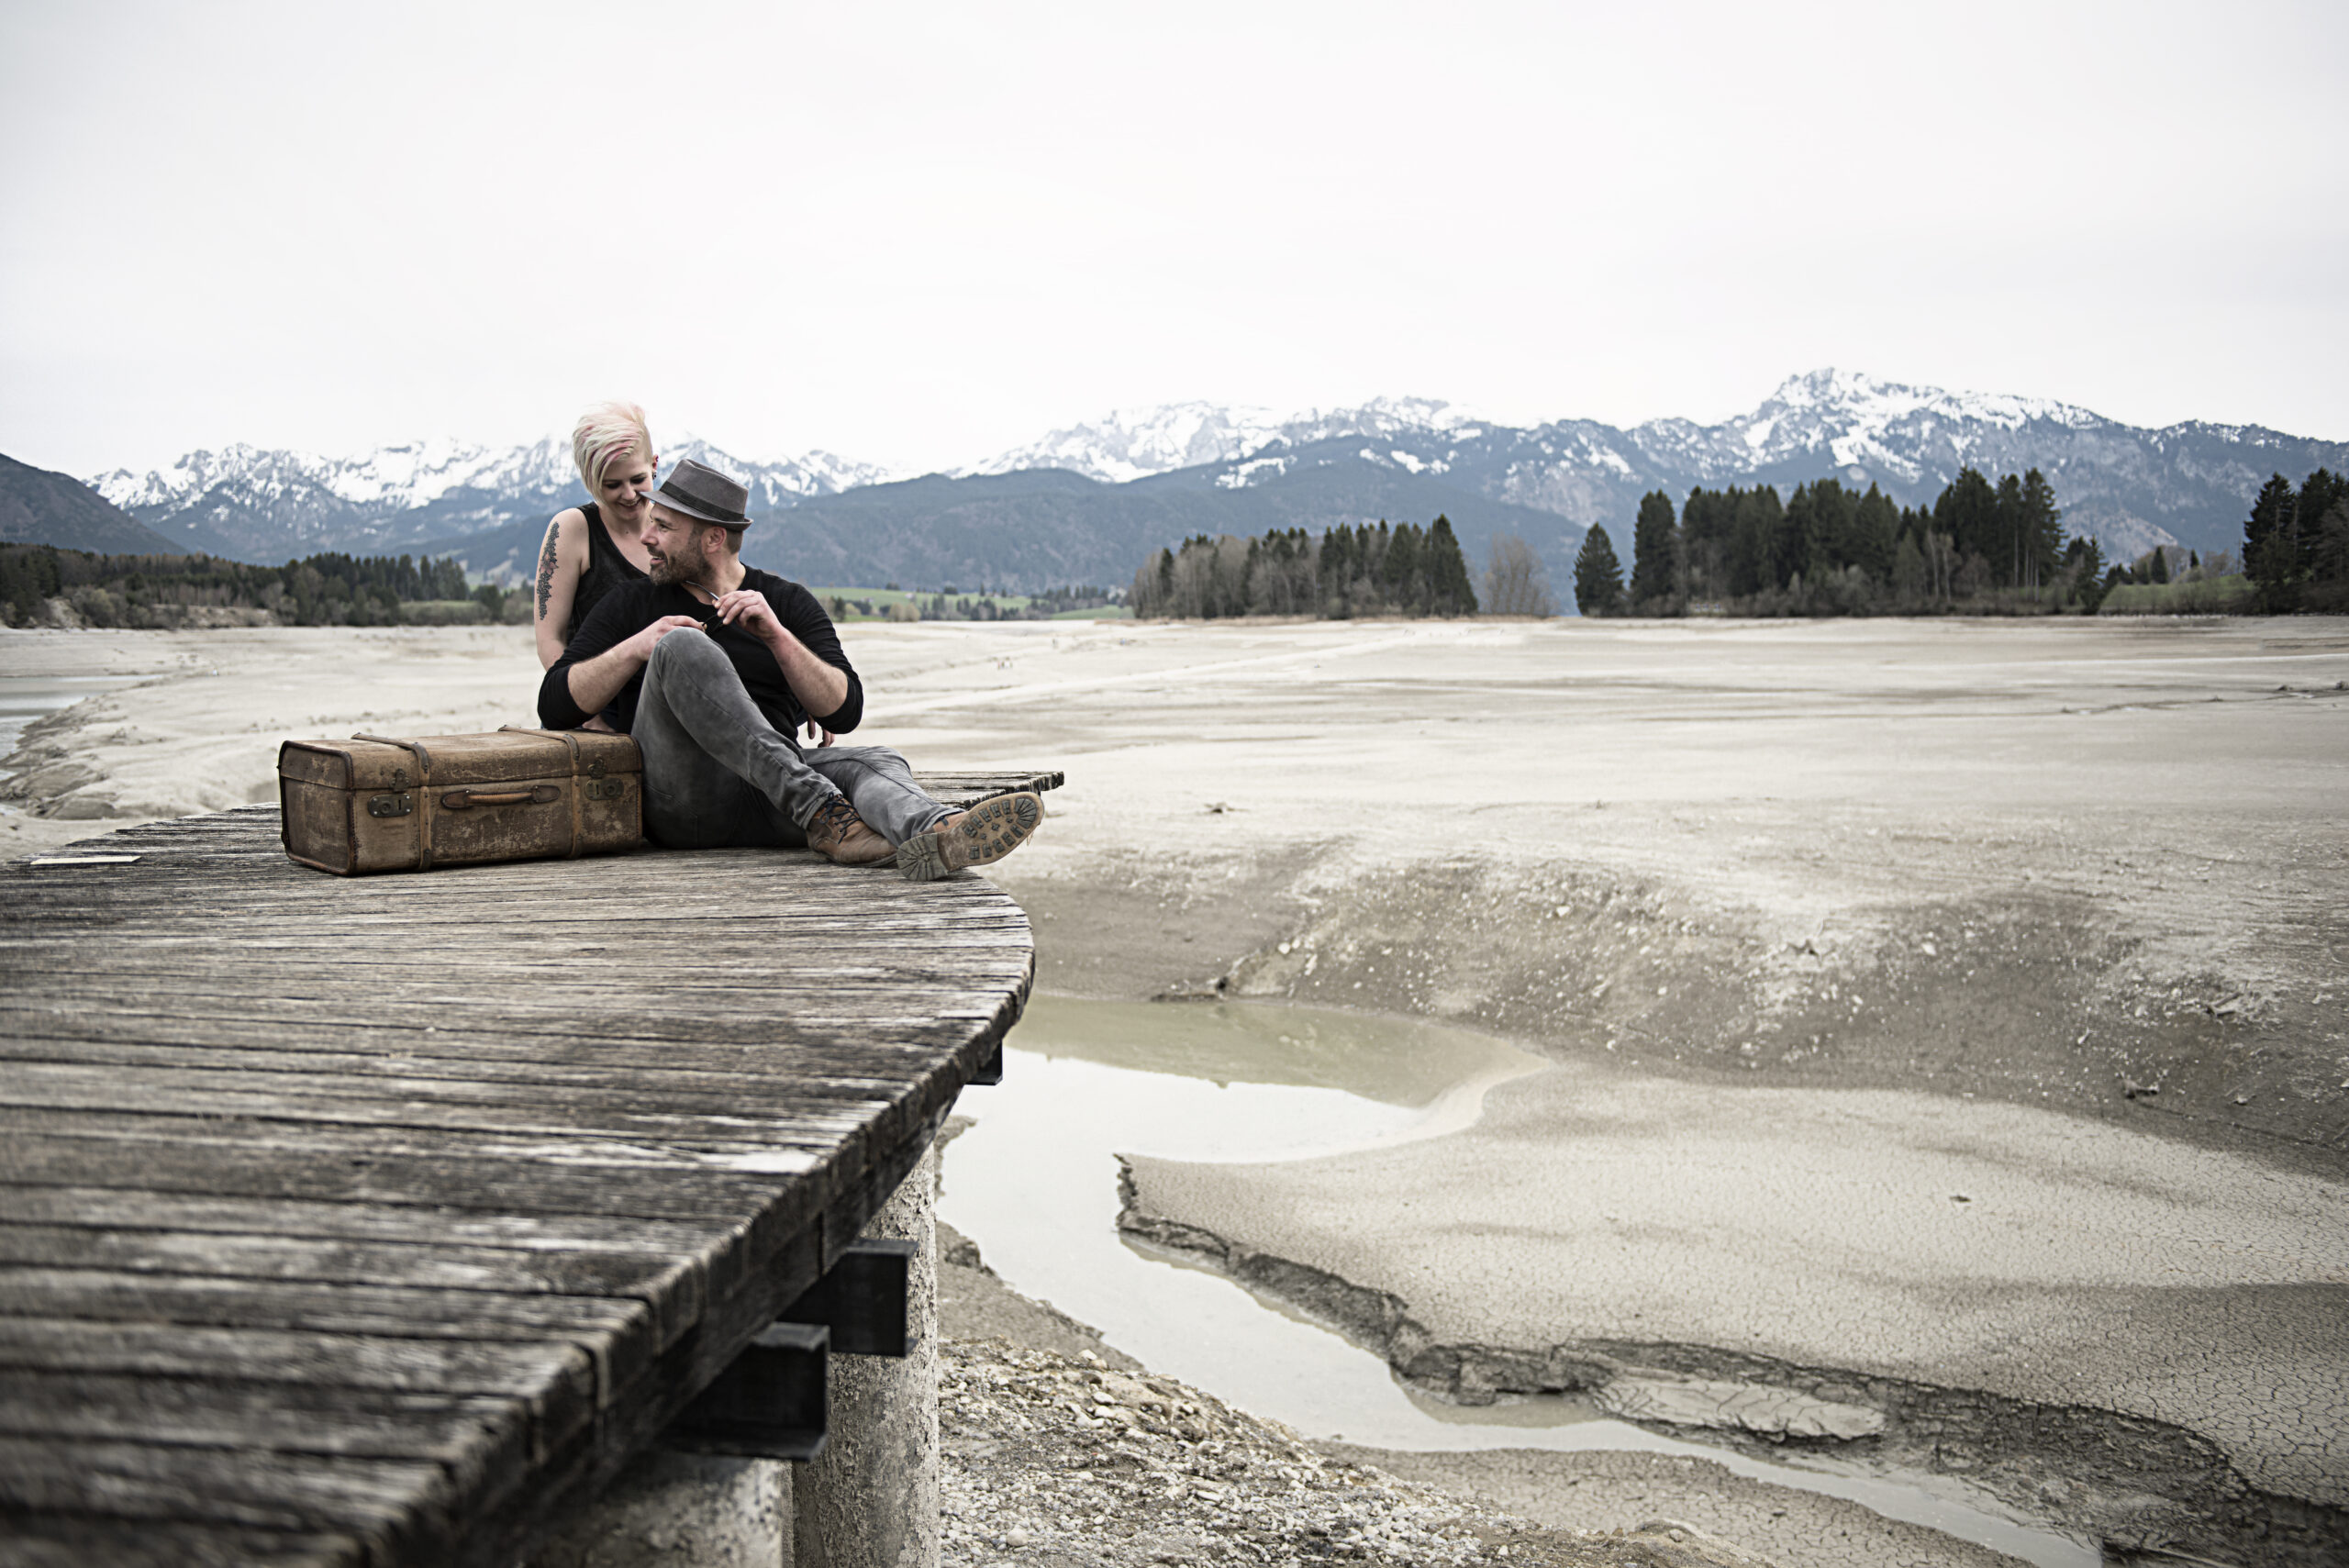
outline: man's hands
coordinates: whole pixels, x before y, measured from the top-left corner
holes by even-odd
[[[781,621],[763,594],[743,587],[717,595],[712,604],[721,622],[754,636],[769,649],[796,696],[809,714],[835,714],[848,696],[847,676],[812,654]],[[825,732],[824,746],[831,743],[829,732]]]
[[[702,623],[691,616],[676,615],[660,618],[599,655],[569,667],[565,678],[574,706],[594,715],[610,704],[648,662],[661,639],[677,630],[700,628]]]
[[[692,616],[674,615],[662,617],[640,630],[622,645],[629,651],[629,655],[640,668],[649,661],[653,649],[662,638],[672,632],[682,629],[700,629],[702,623]]]
[[[739,588],[717,596],[712,603],[719,620],[751,635],[772,646],[776,634],[785,630],[764,595],[750,589]]]
[[[835,715],[848,699],[848,675],[812,654],[780,620],[763,593],[739,588],[717,595],[712,603],[719,621],[754,637],[771,651],[789,687],[807,714]],[[649,662],[659,640],[675,631],[704,628],[707,623],[688,615],[664,616],[597,656],[568,667],[566,680],[574,706],[593,715],[608,706]],[[829,733],[823,733],[822,745],[831,744]]]

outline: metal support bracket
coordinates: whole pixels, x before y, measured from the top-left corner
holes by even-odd
[[[909,1348],[907,1303],[910,1266],[919,1249],[914,1240],[895,1239],[865,1239],[851,1243],[819,1281],[782,1314],[782,1324],[822,1324],[829,1329],[830,1348],[838,1353],[903,1357]]]
[[[828,1437],[828,1331],[823,1326],[778,1321],[761,1333],[662,1433],[662,1446],[692,1452],[790,1461],[810,1461],[822,1451]]]

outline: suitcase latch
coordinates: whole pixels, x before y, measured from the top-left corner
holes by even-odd
[[[585,770],[585,776],[592,780],[601,780],[607,773],[607,764],[602,759],[596,759],[588,763]]]
[[[614,777],[592,779],[585,787],[585,796],[590,800],[617,800],[624,797],[626,793],[625,779]]]
[[[410,815],[414,810],[413,795],[405,793],[374,795],[369,798],[367,806],[368,813],[372,817],[382,818]]]

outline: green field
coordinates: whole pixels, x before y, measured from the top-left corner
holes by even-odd
[[[2178,615],[2249,613],[2256,591],[2245,576],[2232,575],[2212,579],[2168,584],[2127,584],[2117,585],[2108,594],[2099,611],[2104,615]]]
[[[898,589],[822,586],[810,585],[809,589],[835,619],[852,622],[890,619],[893,606],[911,604],[918,609],[939,596],[938,593]],[[945,595],[946,619],[974,619],[973,608],[983,596],[991,599],[998,611],[1008,617],[1025,611],[1034,601],[1030,596],[1007,594],[982,595],[969,592]],[[1056,613],[1048,617],[1054,620],[1126,618],[1130,613],[1124,606],[1113,606]],[[845,615],[835,608],[835,599],[850,606]],[[872,606],[869,615],[857,607],[862,604]]]

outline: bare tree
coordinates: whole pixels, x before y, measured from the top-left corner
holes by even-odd
[[[1480,596],[1485,614],[1546,617],[1556,615],[1555,604],[1542,562],[1524,539],[1515,535],[1497,535],[1492,539]]]

